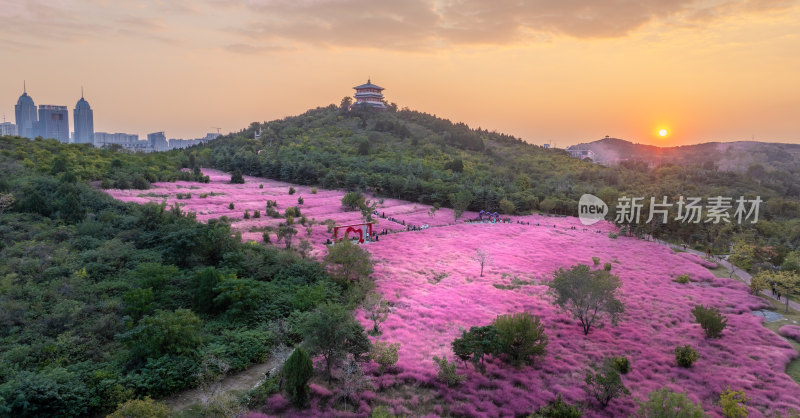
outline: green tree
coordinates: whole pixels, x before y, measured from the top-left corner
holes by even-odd
[[[694,362],[700,357],[697,351],[693,349],[690,345],[685,345],[676,347],[675,352],[676,363],[680,366],[686,368],[691,367]]]
[[[396,364],[399,358],[398,351],[401,345],[398,343],[393,343],[389,344],[381,341],[375,341],[370,352],[370,358],[378,364],[379,364],[379,372],[383,372],[387,368]]]
[[[775,286],[776,290],[780,292],[785,298],[785,312],[789,313],[789,301],[791,296],[800,293],[800,275],[799,275],[792,271],[780,271],[771,274],[770,283]]]
[[[461,190],[456,193],[449,194],[449,199],[451,203],[452,207],[454,211],[454,220],[458,220],[466,210],[467,210],[474,199],[473,193],[466,189],[462,188]]]
[[[539,204],[539,208],[542,212],[547,213],[551,213],[556,207],[558,203],[553,199],[548,197],[548,198],[543,199]]]
[[[313,374],[313,365],[310,356],[302,347],[296,347],[284,365],[283,372],[286,379],[286,383],[287,391],[293,404],[298,407],[302,407],[306,406],[309,396],[309,381]]]
[[[348,240],[343,240],[328,247],[328,252],[324,258],[324,262],[327,267],[330,274],[339,283],[347,284],[360,281],[367,280],[373,272],[373,267],[369,253],[357,245],[352,243]]]
[[[462,336],[454,340],[451,344],[455,354],[465,361],[471,360],[475,369],[484,373],[485,369],[484,357],[487,355],[493,355],[499,353],[500,349],[500,343],[498,338],[497,331],[493,325],[479,327],[475,326],[471,327],[468,331],[462,331]]]
[[[363,194],[359,191],[351,191],[347,192],[341,200],[342,206],[349,210],[357,210],[361,208],[365,202],[365,198]]]
[[[371,344],[360,323],[354,319],[344,306],[330,302],[326,302],[308,316],[302,326],[302,330],[305,344],[313,354],[322,356],[325,362],[328,381],[332,379],[332,369],[340,364],[348,353],[361,360],[362,356],[370,351]]]
[[[241,170],[234,170],[234,171],[231,177],[230,183],[233,184],[244,184],[245,182]]]
[[[763,270],[751,278],[750,285],[750,290],[753,295],[758,295],[762,291],[770,286],[770,282],[772,279],[772,275],[770,271],[766,270]]]
[[[720,396],[720,405],[722,408],[723,415],[728,418],[743,418],[749,415],[748,409],[745,404],[749,399],[743,390],[734,391],[728,386],[725,391],[722,392]]]
[[[531,365],[537,356],[544,356],[548,342],[548,338],[539,317],[525,312],[507,315],[500,315],[494,320],[493,325],[496,329],[500,352],[506,355],[511,364],[518,367],[524,364]]]
[[[505,214],[513,214],[516,212],[516,208],[513,202],[505,198],[499,202],[500,211]]]
[[[213,267],[207,267],[194,275],[192,280],[193,288],[193,301],[194,309],[199,312],[209,313],[215,310],[214,300],[218,294],[216,288],[223,278],[223,275]]]
[[[560,393],[555,400],[540,408],[528,418],[579,418],[583,416],[583,412],[580,407],[569,404],[563,400]]]
[[[465,380],[465,376],[457,374],[457,366],[456,362],[450,363],[445,356],[441,357],[434,356],[433,359],[437,365],[439,370],[438,369],[437,379],[450,387],[457,386]]]
[[[604,409],[611,400],[620,396],[631,394],[625,386],[617,369],[612,366],[610,362],[605,361],[602,368],[598,371],[587,371],[585,379],[586,384],[585,389],[589,395],[595,398]]]
[[[648,398],[645,402],[639,402],[639,407],[635,413],[635,417],[640,418],[704,418],[706,415],[703,410],[701,405],[693,403],[685,393],[681,393],[675,392],[665,387],[660,389],[655,390],[649,393]]]
[[[125,293],[122,298],[125,305],[125,312],[132,316],[134,321],[140,320],[143,316],[152,312],[154,299],[152,288],[134,288]]]
[[[585,336],[589,333],[590,329],[594,323],[607,315],[613,324],[616,324],[619,317],[624,311],[624,307],[621,301],[617,299],[616,293],[621,284],[619,278],[604,270],[591,270],[588,265],[578,264],[567,270],[562,268],[555,272],[555,277],[549,284],[551,292],[555,297],[555,304],[571,314],[581,322]]]
[[[379,324],[388,319],[388,315],[391,310],[386,300],[381,297],[381,295],[376,292],[369,292],[363,300],[362,307],[367,314],[367,316],[373,323],[373,327],[371,331],[371,335],[380,335]]]
[[[701,305],[696,305],[692,312],[695,318],[696,322],[700,324],[707,337],[712,338],[720,338],[723,331],[727,324],[727,319],[716,307],[708,307]]]
[[[171,414],[170,408],[166,403],[153,400],[149,396],[142,399],[132,399],[120,404],[114,412],[105,418],[168,418]]]
[[[276,241],[284,240],[287,249],[291,247],[292,239],[299,233],[296,229],[288,223],[280,223],[276,234],[277,238]]]
[[[800,251],[793,251],[787,254],[781,267],[782,271],[792,272],[800,276]],[[0,215],[2,212],[0,209]]]
[[[174,311],[167,311],[159,310],[153,315],[143,317],[135,327],[121,335],[121,340],[125,343],[134,359],[158,358],[166,354],[189,355],[194,355],[202,340],[202,321],[189,309],[179,309]]]

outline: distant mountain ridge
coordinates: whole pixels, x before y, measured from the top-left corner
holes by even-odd
[[[670,164],[683,165],[706,165],[713,164],[717,169],[729,171],[747,171],[751,166],[756,165],[794,172],[800,171],[800,144],[772,143],[754,141],[716,142],[670,147],[661,147],[635,143],[617,138],[607,137],[600,140],[571,146],[570,149],[582,149],[594,151],[596,162],[607,165],[615,165],[624,161],[639,161],[654,165]]]

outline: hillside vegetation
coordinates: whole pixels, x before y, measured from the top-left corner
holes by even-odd
[[[186,150],[197,163],[227,171],[239,170],[245,174],[328,188],[365,189],[381,196],[474,211],[484,210],[523,214],[533,211],[577,216],[577,201],[583,193],[594,193],[610,205],[612,220],[618,196],[645,197],[642,223],[631,226],[633,234],[647,233],[704,249],[727,252],[729,243],[742,234],[752,242],[776,248],[772,263],[779,264],[786,253],[800,245],[800,206],[798,202],[798,173],[764,168],[762,175],[721,171],[713,165],[688,163],[683,166],[668,164],[651,167],[641,162],[625,162],[611,168],[572,158],[563,151],[539,147],[507,135],[476,129],[427,114],[409,110],[379,112],[367,109],[347,111],[332,105],[308,111],[301,115],[251,126],[236,134],[220,138],[204,146]],[[644,224],[649,208],[649,198],[667,196],[673,204],[681,195],[688,197],[722,196],[735,198],[760,196],[762,200],[758,223],[745,225],[677,222]],[[674,205],[670,210],[670,220],[676,217]]]
[[[321,264],[278,249],[244,243],[224,219],[203,224],[177,206],[125,204],[90,186],[87,181],[121,182],[130,177],[146,180],[187,178],[208,181],[204,176],[180,171],[180,154],[133,155],[52,141],[4,138],[0,140],[0,281],[0,416],[95,416],[109,412],[129,398],[144,396],[161,397],[264,360],[275,345],[297,343],[297,321],[287,326],[287,317],[296,318],[323,303],[342,301],[343,285],[335,283]]]

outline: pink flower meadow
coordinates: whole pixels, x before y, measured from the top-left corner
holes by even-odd
[[[484,417],[526,415],[561,394],[568,403],[587,402],[592,406],[587,416],[629,416],[636,408],[636,399],[645,399],[649,392],[665,386],[685,393],[713,415],[720,415],[719,393],[727,387],[747,392],[751,417],[769,416],[800,408],[800,387],[784,371],[789,361],[798,355],[788,342],[762,325],[762,320],[750,311],[770,306],[761,299],[749,294],[747,286],[738,281],[715,277],[706,269],[714,264],[692,254],[676,253],[663,245],[625,237],[610,239],[607,234],[616,228],[605,222],[586,228],[575,218],[537,216],[512,216],[512,224],[464,223],[478,214],[468,212],[456,223],[451,210],[441,209],[429,217],[429,206],[385,198],[377,211],[399,222],[380,218],[374,230],[405,231],[405,225],[430,225],[429,229],[391,234],[365,245],[374,258],[376,289],[391,303],[392,311],[381,327],[380,341],[400,342],[398,372],[372,376],[376,391],[367,393],[349,410],[356,416],[368,415],[371,406],[388,404],[394,413],[410,413],[407,401],[385,398],[380,391],[399,385],[433,387],[440,399],[431,416],[445,414]],[[204,170],[211,178],[211,184],[184,182],[154,184],[150,190],[108,190],[111,195],[123,201],[180,203],[202,221],[227,215],[246,240],[261,241],[261,232],[250,232],[250,228],[276,224],[282,220],[264,217],[265,200],[276,200],[281,213],[301,196],[306,200],[300,207],[308,219],[333,219],[339,224],[360,223],[360,212],[343,212],[340,203],[344,191],[320,190],[312,195],[309,187],[293,185],[297,193],[288,195],[290,184],[247,176],[243,185],[227,184],[231,175],[213,170]],[[433,355],[455,360],[450,344],[465,328],[489,324],[497,315],[525,311],[541,316],[550,340],[546,356],[531,367],[516,369],[490,357],[485,376],[460,363],[459,372],[469,377],[460,387],[448,388],[437,381]],[[599,269],[608,261],[623,283],[619,293],[626,310],[618,326],[594,327],[586,337],[577,321],[553,305],[547,286],[554,270],[581,263],[593,266],[592,257],[600,257]],[[613,400],[605,410],[598,410],[582,389],[586,368],[608,356],[627,355],[633,370],[622,377],[632,396]],[[719,308],[729,319],[721,339],[707,339],[689,311],[698,303]],[[675,365],[675,346],[689,344],[701,354],[689,370]],[[297,413],[303,417],[327,412],[329,391],[315,384],[311,410]],[[324,241],[330,237],[324,225],[316,225],[309,238],[317,258],[325,254]],[[491,260],[480,278],[480,265],[472,258],[478,248],[489,253]],[[276,413],[286,407],[286,399],[273,396],[268,403]],[[261,210],[262,218],[242,220],[243,210]],[[676,276],[689,273],[693,281],[687,284],[675,283]],[[365,326],[372,325],[362,311],[355,314]],[[192,193],[192,199],[176,200],[176,193]],[[306,238],[306,232],[299,226],[298,238]]]

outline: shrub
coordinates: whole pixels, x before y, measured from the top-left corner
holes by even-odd
[[[296,189],[295,191],[294,187],[290,186],[288,193],[290,195],[292,195],[296,193]]]
[[[605,408],[611,400],[617,397],[630,394],[629,390],[624,385],[619,372],[612,366],[613,362],[606,360],[603,366],[599,372],[586,371],[585,385],[585,389],[589,395],[593,397]]]
[[[463,331],[461,337],[456,339],[451,343],[454,353],[464,361],[471,360],[476,370],[485,371],[484,360],[484,356],[499,353],[499,341],[497,335],[497,331],[493,325],[478,327],[472,327],[467,331]]]
[[[729,418],[742,418],[748,416],[748,409],[745,403],[749,400],[744,391],[733,391],[728,387],[720,394],[720,406],[722,407],[723,415]]]
[[[299,205],[301,205],[305,202],[304,201],[303,197],[298,197],[298,201],[297,199]]]
[[[592,259],[594,265],[597,266],[600,264],[600,258],[595,256],[593,256]]]
[[[571,405],[563,401],[561,394],[559,394],[555,400],[540,408],[533,414],[531,418],[582,418],[583,412],[579,406]]]
[[[437,379],[451,387],[457,386],[465,380],[465,376],[457,374],[457,363],[455,362],[449,363],[445,356],[441,358],[434,356],[432,360],[437,364],[439,369]]]
[[[370,358],[374,361],[379,364],[379,372],[383,372],[387,368],[397,363],[398,359],[398,350],[401,344],[397,343],[386,344],[388,343],[380,341],[375,341],[370,352]]]
[[[499,205],[500,211],[505,214],[513,214],[516,212],[516,208],[513,202],[505,198],[501,200],[500,199]]]
[[[318,190],[316,187],[312,187],[311,190],[311,194],[317,194]]]
[[[499,351],[506,355],[511,364],[518,367],[523,364],[531,365],[535,357],[545,355],[548,338],[544,331],[544,327],[539,317],[524,312],[510,315],[500,315],[494,320],[493,325],[497,332],[497,337],[499,344]]]
[[[676,362],[679,366],[687,368],[691,367],[694,362],[700,357],[698,353],[689,345],[675,347],[675,352]]]
[[[259,184],[259,189],[263,189],[264,187],[264,185],[263,184]]]
[[[356,210],[363,206],[365,201],[364,195],[360,192],[355,191],[351,191],[346,193],[344,197],[341,200],[342,205],[349,210]]]
[[[608,237],[612,239],[616,239],[618,238],[618,234],[613,232],[610,232],[608,235]]]
[[[233,210],[234,208],[234,203],[230,203],[228,206],[229,211],[230,210]]]
[[[629,359],[625,356],[616,356],[609,359],[611,364],[619,373],[623,374],[627,374],[631,369]]]
[[[230,183],[233,184],[244,184],[245,182],[241,171],[239,170],[235,170],[232,175],[231,178]]]
[[[612,267],[612,264],[609,262],[604,263],[604,267],[603,265],[605,271],[611,271]]]
[[[683,284],[689,283],[690,282],[690,278],[689,274],[680,274],[675,280],[675,282]]]
[[[727,324],[727,319],[716,307],[706,307],[702,305],[697,305],[692,311],[692,313],[695,317],[697,323],[699,323],[705,332],[707,337],[712,338],[720,338],[723,331]]]
[[[250,215],[249,210],[246,210],[244,213],[243,218],[246,219],[250,219]]]
[[[257,211],[254,211],[253,218],[257,218],[256,219],[261,217],[261,214],[259,210],[255,210]]]
[[[166,418],[170,416],[170,410],[169,406],[162,402],[158,402],[146,396],[144,399],[132,399],[119,405],[117,409],[111,414],[106,417],[108,418]]]
[[[262,235],[263,241],[265,243],[271,243],[270,234],[270,233],[265,231]]]
[[[667,388],[651,391],[646,402],[639,402],[639,407],[634,416],[644,418],[668,417],[685,418],[702,418],[706,416],[701,405],[693,403],[684,393],[676,393]]]
[[[301,347],[297,347],[284,365],[284,372],[286,380],[287,390],[294,405],[298,407],[304,407],[308,401],[309,389],[308,381],[313,376],[313,365],[309,354]]]

